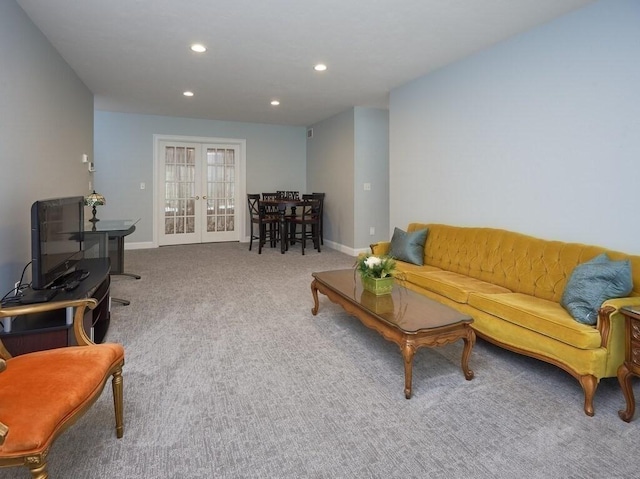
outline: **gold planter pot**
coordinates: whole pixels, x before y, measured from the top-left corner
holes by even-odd
[[[394,282],[393,277],[389,276],[384,278],[374,278],[363,276],[361,278],[362,284],[364,289],[376,295],[380,295],[389,294],[392,292]]]

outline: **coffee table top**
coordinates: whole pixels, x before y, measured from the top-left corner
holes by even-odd
[[[425,330],[434,329],[461,323],[472,323],[472,318],[425,296],[407,289],[396,281],[392,293],[387,295],[377,296],[367,291],[363,290],[360,279],[354,269],[346,269],[311,273],[314,279],[347,300],[366,310],[381,320],[409,334]]]

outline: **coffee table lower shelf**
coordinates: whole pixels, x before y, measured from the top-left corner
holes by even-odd
[[[376,331],[384,338],[397,344],[401,351],[404,363],[405,383],[404,391],[406,399],[410,399],[412,395],[412,379],[413,359],[417,350],[422,347],[439,347],[461,339],[465,342],[462,354],[461,366],[466,380],[471,380],[474,376],[474,372],[469,368],[468,364],[471,352],[476,339],[475,333],[470,326],[474,319],[464,316],[452,323],[433,327],[425,320],[425,327],[414,331],[407,331],[398,325],[369,310],[360,302],[350,297],[332,284],[319,279],[323,273],[313,273],[314,279],[311,284],[311,289],[314,301],[313,316],[317,315],[319,309],[318,292],[322,293],[333,302],[339,305],[349,314],[359,319],[362,324]],[[419,304],[414,307],[423,306],[425,318],[435,312],[429,310],[430,303],[436,304],[438,308],[443,308],[440,304],[425,297],[418,299]],[[419,295],[408,290],[409,296],[408,301],[412,300],[411,295]]]

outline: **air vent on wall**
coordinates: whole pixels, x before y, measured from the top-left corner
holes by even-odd
[[[307,139],[309,139],[313,138],[313,129],[311,128],[310,127],[307,131]]]

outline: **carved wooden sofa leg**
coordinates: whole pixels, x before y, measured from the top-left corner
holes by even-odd
[[[593,399],[594,399],[596,389],[598,385],[598,380],[595,376],[591,375],[583,375],[578,378],[583,390],[585,398],[584,405],[584,412],[590,417],[594,415]]]

